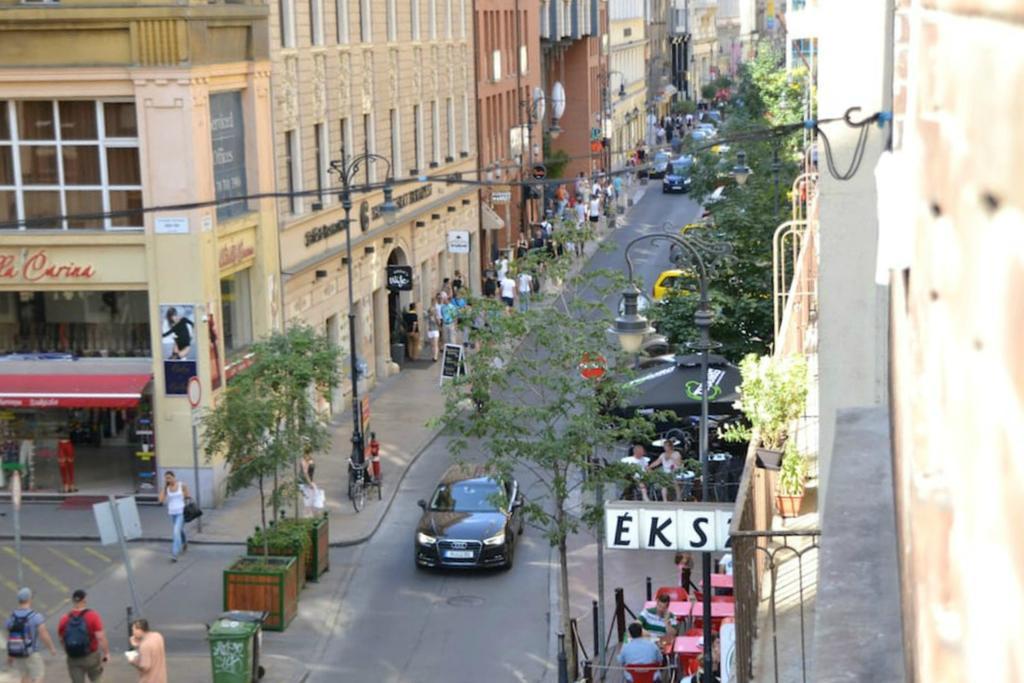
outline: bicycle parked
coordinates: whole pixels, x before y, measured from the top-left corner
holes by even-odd
[[[348,483],[348,494],[356,512],[360,512],[365,504],[370,488],[375,487],[377,491],[377,499],[382,500],[381,481],[368,473],[369,460],[357,465],[350,457],[348,465],[349,478]]]

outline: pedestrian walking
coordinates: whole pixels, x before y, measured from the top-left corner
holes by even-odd
[[[131,633],[130,642],[134,649],[134,655],[127,654],[129,661],[138,672],[138,683],[168,683],[165,646],[164,638],[160,633],[151,630],[147,619],[137,619],[131,623]]]
[[[502,300],[506,305],[508,312],[513,309],[515,302],[515,298],[516,282],[511,278],[506,275],[499,283],[500,289],[500,295]]]
[[[5,625],[8,633],[7,642],[7,656],[8,666],[19,674],[21,683],[40,683],[44,681],[45,669],[44,662],[38,650],[41,641],[52,654],[56,655],[57,651],[45,625],[44,616],[32,608],[32,592],[28,587],[22,587],[17,593],[18,607],[13,610]]]
[[[109,660],[110,651],[108,638],[105,633],[102,621],[98,613],[88,607],[86,591],[79,589],[72,594],[72,609],[62,617],[58,625],[58,634],[64,648],[67,659],[67,666],[71,683],[85,683],[86,679],[94,683],[102,681],[104,666]]]
[[[440,309],[444,342],[446,344],[458,344],[455,324],[457,315],[457,306],[450,300],[445,297]]]
[[[600,194],[595,193],[592,197],[589,204],[589,219],[592,224],[595,224],[599,222],[601,213],[601,203]]]
[[[517,280],[519,304],[519,311],[525,313],[529,310],[529,306],[532,290],[533,282],[533,278],[529,272],[524,270],[519,273]]]
[[[171,562],[177,562],[179,554],[187,550],[187,539],[184,527],[184,511],[186,500],[190,497],[188,488],[183,482],[178,482],[173,471],[168,470],[164,476],[165,484],[159,495],[159,504],[167,504],[167,511],[172,523],[172,535]]]
[[[440,350],[440,318],[438,308],[442,295],[438,294],[436,297],[436,303],[429,307],[426,315],[427,329],[427,337],[431,344],[432,356],[434,362],[438,361]]]

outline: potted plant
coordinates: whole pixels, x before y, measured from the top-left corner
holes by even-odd
[[[750,354],[740,362],[742,381],[739,389],[740,399],[735,405],[742,411],[749,424],[735,424],[727,426],[722,435],[725,440],[735,442],[749,441],[756,431],[760,442],[757,452],[757,465],[764,468],[778,470],[791,423],[804,413],[808,391],[807,366],[803,358],[794,356],[779,357]]]
[[[308,567],[312,546],[309,525],[304,519],[282,519],[276,522],[271,522],[265,531],[257,527],[254,533],[247,541],[247,550],[250,556],[262,553],[265,544],[267,556],[292,556],[296,558],[296,562],[300,588],[304,588],[308,575]]]
[[[805,483],[808,469],[806,457],[797,449],[795,442],[791,440],[786,444],[785,454],[779,474],[776,495],[776,503],[779,514],[784,518],[791,518],[799,515],[805,488]]]
[[[241,610],[262,611],[268,613],[262,625],[265,630],[283,631],[297,613],[300,578],[296,556],[276,556],[246,555],[235,560],[223,573],[223,607],[225,611]]]

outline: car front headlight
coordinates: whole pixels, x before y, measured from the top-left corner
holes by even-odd
[[[437,539],[434,537],[418,531],[417,536],[417,543],[424,545],[431,545],[435,543]]]
[[[502,531],[495,535],[491,537],[484,539],[483,544],[489,546],[496,546],[501,545],[505,543],[505,533],[503,529]]]

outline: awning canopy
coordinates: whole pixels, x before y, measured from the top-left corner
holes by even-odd
[[[130,408],[137,405],[142,396],[143,390],[153,377],[149,374],[0,374],[0,408]]]
[[[504,228],[504,221],[486,202],[481,202],[480,205],[483,221],[483,228],[486,230],[499,230]]]

